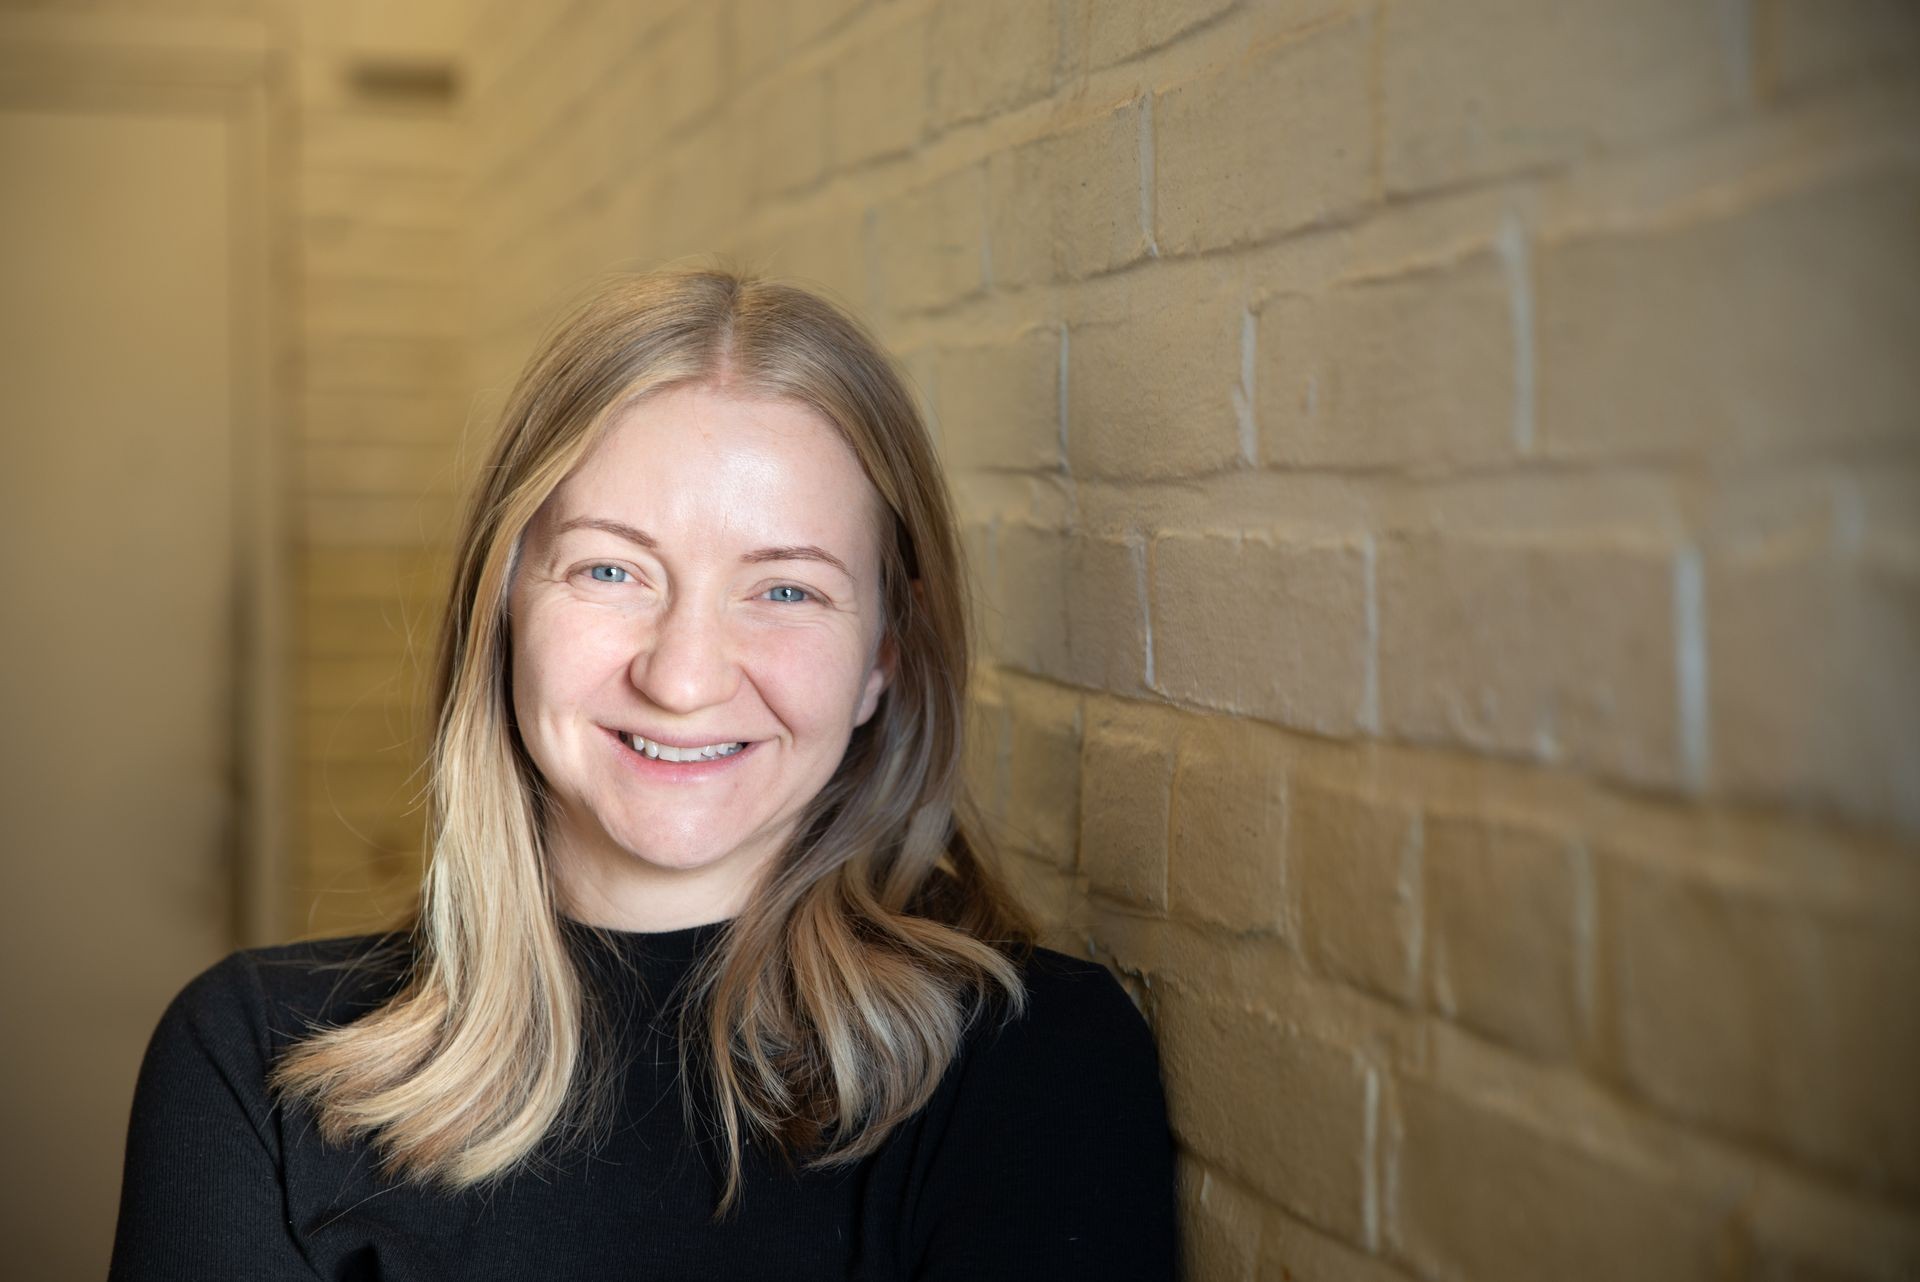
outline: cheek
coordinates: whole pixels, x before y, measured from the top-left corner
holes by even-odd
[[[524,625],[513,628],[513,691],[516,709],[524,725],[546,714],[565,712],[580,706],[611,677],[617,677],[624,671],[632,649],[622,629],[602,617],[569,617],[566,611],[533,612]]]
[[[751,647],[750,669],[755,687],[780,720],[791,728],[838,733],[850,731],[860,698],[867,658],[853,639],[825,634],[796,633],[761,638]]]

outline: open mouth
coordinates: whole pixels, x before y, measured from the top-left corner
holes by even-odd
[[[732,756],[744,750],[748,745],[745,741],[719,742],[698,746],[682,747],[655,742],[637,734],[628,732],[615,732],[617,738],[631,750],[650,759],[681,763],[712,761]]]

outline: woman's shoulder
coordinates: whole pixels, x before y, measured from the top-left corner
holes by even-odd
[[[1090,1026],[1109,1026],[1118,1031],[1146,1031],[1143,1017],[1112,969],[1102,963],[1036,944],[1020,961],[1020,969],[1029,1000],[1025,1017],[1039,1026],[1058,1028],[1064,1025],[1083,1031]]]
[[[305,1036],[314,1026],[347,1022],[384,1001],[396,991],[411,967],[411,943],[404,931],[336,937],[236,950],[187,981],[161,1017],[158,1037],[171,1030],[189,1034],[203,1044],[246,1045],[268,1058],[290,1040]]]
[[[1171,1277],[1177,1237],[1174,1222],[1174,1149],[1154,1041],[1148,1024],[1114,973],[1102,965],[1041,946],[1022,961],[1027,997],[1023,1011],[1003,1007],[973,1028],[955,1069],[927,1115],[904,1256],[930,1277]]]
[[[1139,1011],[1111,969],[1100,963],[1036,944],[1020,958],[1020,976],[1027,987],[1027,1014],[1048,1021],[1093,1021],[1133,1027],[1137,1022],[1144,1027]]]
[[[1041,1090],[1075,1081],[1080,1090],[1105,1088],[1157,1097],[1159,1092],[1157,1051],[1149,1025],[1113,971],[1100,963],[1037,945],[1020,962],[1026,997],[1020,1010],[999,1001],[976,1024],[963,1055],[968,1076],[1006,1078]]]

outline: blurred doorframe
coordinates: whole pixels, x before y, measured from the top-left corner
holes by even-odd
[[[285,420],[286,390],[275,377],[285,293],[275,268],[286,208],[275,107],[289,43],[269,22],[285,18],[270,5],[256,18],[148,15],[125,10],[84,13],[35,12],[0,14],[0,108],[187,113],[222,117],[231,140],[232,399],[236,604],[229,624],[238,667],[231,729],[234,807],[228,853],[234,943],[260,945],[283,937],[287,844],[290,594],[286,587],[287,529],[284,518],[280,426]]]

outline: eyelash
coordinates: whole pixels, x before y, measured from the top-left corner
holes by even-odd
[[[806,601],[815,601],[820,599],[817,594],[809,590],[788,583],[770,588],[767,592],[780,591],[789,591],[799,593],[803,599],[784,603],[800,604]],[[600,578],[594,572],[604,569],[617,571],[631,578],[631,573],[620,566],[601,564],[588,567],[587,571],[590,577],[596,582],[617,584],[626,581]]]

